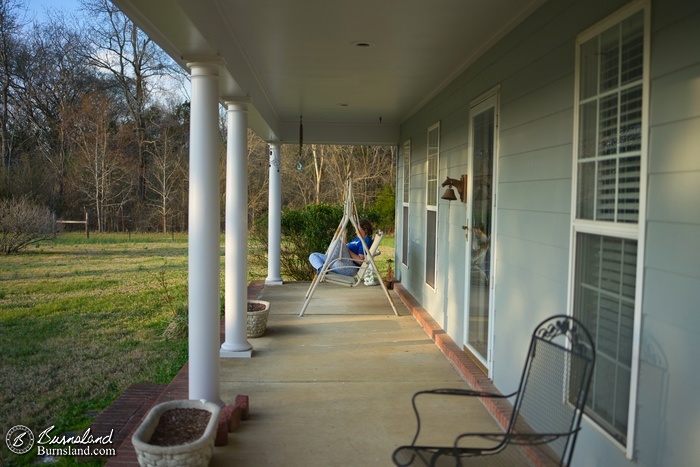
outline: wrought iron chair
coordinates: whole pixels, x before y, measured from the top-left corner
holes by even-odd
[[[523,465],[569,465],[571,460],[595,364],[595,349],[589,333],[580,322],[570,316],[556,315],[541,322],[533,333],[518,390],[510,395],[455,389],[441,389],[422,391],[414,394],[412,402],[417,422],[417,429],[411,445],[400,447],[393,452],[393,461],[397,466],[498,465],[512,466]],[[514,398],[510,420],[503,433],[465,433],[458,436],[450,446],[425,446],[416,444],[421,430],[421,420],[416,403],[418,397],[425,394],[455,396],[473,396],[483,398]]]

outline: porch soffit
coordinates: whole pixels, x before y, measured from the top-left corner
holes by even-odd
[[[320,0],[111,0],[183,67],[194,58],[219,57],[223,64],[220,92],[222,96],[248,96],[252,99],[249,124],[264,140],[298,143],[299,119],[303,115],[304,142],[339,144],[398,144],[399,125],[419,109],[463,71],[486,50],[545,0],[430,0],[358,0],[353,2]],[[370,46],[358,46],[359,41]]]

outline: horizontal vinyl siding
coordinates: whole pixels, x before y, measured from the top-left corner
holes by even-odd
[[[649,200],[649,210],[655,213],[654,219],[649,222],[653,225],[661,224],[663,237],[659,238],[660,242],[665,242],[664,236],[673,235],[673,231],[689,226],[697,226],[700,222],[700,169],[696,171],[657,173],[650,175],[649,192],[659,193],[656,197]],[[700,148],[697,147],[691,150],[696,151],[696,158],[700,159]],[[697,204],[693,205],[687,202],[691,200],[698,200]],[[666,223],[679,223],[684,225],[670,225]],[[691,252],[683,252],[687,255],[693,256]],[[700,257],[695,257],[696,261]]]
[[[565,250],[568,249],[568,238],[570,227],[570,217],[568,213],[563,214],[532,211],[510,210],[501,210],[499,213],[499,228],[504,232],[508,232],[517,233],[517,238],[521,240],[547,245]],[[551,226],[551,228],[544,229],[543,226]]]
[[[570,180],[558,180],[542,180],[523,182],[515,182],[499,184],[499,209],[560,213],[565,214],[570,212],[571,192]],[[547,230],[548,224],[541,227]],[[504,234],[509,232],[498,232]]]
[[[700,446],[697,437],[700,414],[700,404],[698,399],[697,360],[696,356],[700,351],[700,342],[697,331],[672,324],[668,320],[646,316],[644,321],[643,344],[640,372],[640,389],[638,413],[637,452],[640,465],[677,466],[689,466],[696,465],[700,456]],[[668,308],[668,304],[664,304],[664,308]]]
[[[650,154],[657,155],[663,153],[663,157],[651,157],[649,163],[649,174],[668,174],[686,172],[697,173],[700,169],[700,159],[697,155],[700,147],[700,118],[696,117],[653,126],[653,136],[650,142]],[[663,221],[664,209],[651,209],[657,217],[656,221]],[[669,150],[669,146],[674,146],[673,150]]]
[[[502,156],[499,160],[500,173],[499,182],[503,184],[510,183],[518,183],[542,180],[543,174],[552,180],[563,179],[570,179],[572,170],[571,151],[572,151],[571,144],[562,146],[549,148],[528,152],[523,152],[506,157]]]
[[[700,73],[700,63],[678,70],[674,73],[658,77],[653,80],[653,96],[654,106],[652,114],[652,126],[666,123],[675,122],[697,117],[697,113],[700,106],[700,97],[698,77]]]
[[[540,18],[517,35],[517,44],[505,57],[504,64],[518,65],[506,72],[502,84],[498,163],[496,263],[496,317],[494,325],[494,382],[505,391],[515,390],[530,334],[522,332],[547,315],[562,311],[566,302],[566,287],[560,281],[566,277],[570,203],[571,153],[573,89],[573,64],[572,31],[567,31],[560,19],[567,6],[558,3],[545,5]]]
[[[503,157],[524,152],[530,152],[547,149],[554,147],[561,147],[571,149],[573,122],[573,117],[571,109],[567,109],[529,122],[501,132],[501,153]],[[569,158],[571,158],[571,152],[569,152]]]
[[[624,3],[598,0],[594,2],[553,1],[547,3],[480,58],[456,80],[401,126],[401,140],[413,138],[413,159],[424,161],[424,149],[418,149],[415,143],[435,121],[441,121],[440,180],[446,176],[457,177],[467,170],[469,105],[475,98],[500,85],[500,126],[498,130],[498,173],[495,245],[496,286],[495,295],[496,308],[493,381],[505,390],[517,384],[524,351],[529,340],[529,333],[524,332],[549,314],[566,312],[566,289],[571,197],[574,67],[575,38],[577,34]],[[464,280],[463,256],[466,245],[462,232],[464,204],[457,202],[448,203],[441,200],[439,204],[439,229],[438,288],[433,296],[427,296],[419,285],[423,262],[410,265],[409,291],[416,296],[423,296],[422,304],[458,343],[463,343],[463,291],[458,291]],[[413,236],[425,234],[423,222],[412,219]],[[417,261],[416,246],[412,244],[412,260]],[[423,207],[411,210],[412,216],[418,216]],[[454,298],[462,302],[456,307]]]
[[[517,76],[505,82],[504,85],[508,91],[504,97],[503,108],[504,112],[501,124],[502,131],[509,131],[532,122],[549,119],[549,117],[571,112],[573,104],[574,80],[573,69],[568,70],[558,79],[549,81],[538,88],[527,92],[518,93],[522,81],[535,79],[526,77],[530,74],[529,68]],[[561,63],[571,61],[572,48],[568,45],[555,50],[554,59],[550,61],[540,60],[534,71],[539,71],[540,75],[545,74],[551,79],[548,67],[556,66],[552,73],[558,70],[561,75]],[[516,147],[503,155],[520,152]],[[506,98],[517,93],[516,97],[506,102]],[[511,82],[515,89],[507,88]]]
[[[401,126],[401,141],[412,137],[413,167],[424,171],[426,128],[440,119],[441,125],[440,181],[466,173],[469,102],[496,86],[500,86],[500,113],[495,253],[496,282],[495,301],[494,383],[504,393],[516,388],[532,327],[548,314],[566,313],[572,174],[575,37],[628,2],[617,0],[550,0],[473,63],[471,67]],[[574,466],[694,465],[700,457],[700,445],[694,438],[700,431],[700,379],[696,362],[700,349],[700,199],[700,4],[696,0],[652,0],[650,119],[642,333],[638,395],[635,461],[626,460],[625,453],[586,421],[577,443]],[[467,242],[460,242],[463,203],[439,201],[439,237],[438,290],[429,298],[418,299],[458,343],[462,344],[464,272],[460,263]],[[411,200],[420,204],[411,206],[412,254],[407,288],[416,298],[423,295],[424,177],[413,174]]]
[[[656,22],[652,22],[652,79],[650,149],[649,165],[645,280],[639,401],[639,458],[665,465],[693,465],[700,456],[697,434],[700,430],[700,376],[695,355],[700,354],[700,241],[700,42],[700,6],[695,2],[687,1],[674,4],[653,4]]]

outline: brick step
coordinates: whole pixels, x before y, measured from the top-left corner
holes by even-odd
[[[188,389],[188,364],[186,363],[174,378],[170,384],[163,386],[160,394],[148,403],[144,402],[145,408],[126,433],[126,437],[117,450],[117,455],[109,458],[105,467],[138,467],[138,460],[130,437],[151,408],[159,403],[176,399],[187,399]]]
[[[127,438],[167,388],[166,384],[137,383],[130,386],[108,407],[98,414],[90,426],[90,432],[95,438],[108,436],[113,429],[112,444],[91,446],[95,448],[112,448],[117,449]],[[90,459],[79,456],[78,460],[85,461]]]

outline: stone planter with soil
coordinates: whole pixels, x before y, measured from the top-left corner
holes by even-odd
[[[136,451],[139,464],[143,467],[165,467],[204,466],[208,465],[212,454],[218,423],[220,408],[217,404],[192,400],[176,400],[159,404],[153,407],[133,436],[132,442]]]
[[[259,300],[248,300],[247,313],[247,337],[252,338],[261,337],[265,332],[270,309],[270,302]]]

